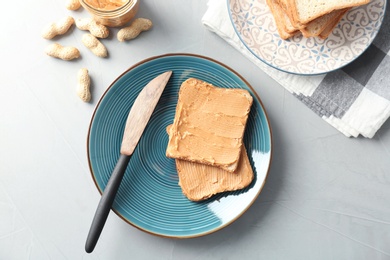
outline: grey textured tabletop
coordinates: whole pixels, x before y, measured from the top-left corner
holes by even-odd
[[[64,1],[39,0],[19,3],[17,8],[11,0],[3,4],[0,62],[2,68],[0,82],[0,259],[355,259],[390,259],[390,122],[386,121],[372,139],[347,137],[330,125],[241,53],[203,25],[201,21],[207,9],[208,0],[141,0],[138,17],[150,18],[154,27],[131,42],[120,42],[114,37],[119,28],[111,28],[111,35],[104,42],[110,55],[106,58],[96,57],[81,44],[82,31],[75,28],[57,40],[65,45],[74,45],[80,49],[82,58],[72,61],[64,61],[48,57],[44,51],[50,42],[39,35],[46,24],[68,15],[80,18],[89,16],[85,10],[72,11],[66,10]],[[169,239],[145,233],[128,224],[115,214],[110,214],[105,228],[94,252],[90,254],[85,253],[84,244],[100,195],[91,176],[88,164],[86,142],[90,121],[97,103],[109,85],[128,68],[147,58],[168,53],[188,53],[206,56],[225,64],[241,75],[254,89],[261,99],[269,117],[273,136],[273,159],[266,183],[258,198],[248,210],[232,224],[212,234],[192,239]],[[82,102],[76,94],[77,72],[81,67],[88,68],[92,81],[92,100],[88,103]]]

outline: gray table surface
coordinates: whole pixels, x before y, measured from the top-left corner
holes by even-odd
[[[207,0],[142,0],[138,17],[150,18],[154,24],[153,29],[131,42],[121,43],[114,37],[118,29],[112,29],[110,38],[103,40],[109,51],[109,59],[97,58],[81,44],[82,32],[75,28],[68,34],[57,39],[61,44],[79,47],[83,58],[70,62],[54,59],[43,54],[45,47],[51,42],[40,37],[41,29],[48,23],[68,15],[80,18],[89,16],[84,10],[73,12],[65,9],[65,0],[39,0],[16,3],[9,1],[3,3],[0,19],[2,26],[0,52],[0,259],[355,259],[390,259],[390,122],[386,122],[373,139],[347,138],[325,122],[218,36],[208,31],[200,22],[207,8]],[[157,55],[178,52],[201,54],[220,61],[238,72],[252,85],[262,100],[270,119],[274,140],[273,160],[268,179],[262,192],[250,209],[233,224],[215,233],[200,238],[179,240],[162,238],[145,233],[127,224],[114,214],[110,215],[98,245],[92,255],[84,252],[85,239],[100,196],[90,175],[86,152],[86,138],[90,120],[97,102],[111,82],[130,66],[146,58]],[[81,66],[89,69],[93,85],[91,103],[83,103],[76,95],[76,73]]]

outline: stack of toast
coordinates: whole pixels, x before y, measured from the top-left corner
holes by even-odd
[[[301,34],[305,37],[318,37],[325,40],[337,25],[347,11],[356,6],[367,4],[371,1],[369,0],[266,0],[269,7],[274,18],[279,34],[282,39],[287,39],[297,34]]]
[[[180,88],[173,124],[166,127],[169,138],[166,154],[168,158],[174,158],[179,179],[179,184],[184,195],[192,201],[199,201],[204,200],[218,193],[242,189],[248,186],[255,177],[243,143],[243,137],[253,98],[247,90],[241,89],[232,89],[220,88],[195,78],[190,78],[183,82]]]

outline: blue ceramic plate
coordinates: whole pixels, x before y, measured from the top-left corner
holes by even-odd
[[[113,206],[113,210],[123,219],[130,224],[146,232],[166,237],[184,238],[202,236],[216,231],[228,225],[234,221],[246,211],[258,196],[265,182],[271,160],[272,143],[270,126],[265,111],[259,98],[254,91],[244,79],[229,68],[218,62],[208,58],[189,54],[169,54],[150,58],[139,63],[129,69],[113,82],[102,97],[98,104],[91,121],[87,143],[89,163],[93,178],[100,193],[104,190],[113,169],[117,162],[126,119],[129,111],[138,94],[147,83],[159,74],[169,70],[174,71],[130,161]],[[166,157],[165,153],[168,141],[165,127],[173,122],[179,89],[182,82],[191,77],[195,77],[217,86],[228,88],[241,88],[249,90],[254,99],[246,129],[244,140],[255,174],[255,178],[250,187],[240,191],[219,194],[203,202],[191,202],[182,193],[180,188],[174,160]]]

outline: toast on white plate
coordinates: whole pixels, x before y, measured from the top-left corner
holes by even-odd
[[[333,11],[332,12],[325,15],[319,17],[310,22],[304,27],[300,29],[304,37],[315,37],[320,35],[326,28],[331,29],[333,29],[338,23],[342,17],[350,8],[346,8],[342,9]],[[329,24],[331,26],[328,28]]]
[[[294,3],[290,0],[265,0],[270,8],[271,12],[274,17],[275,23],[277,27],[279,35],[282,39],[287,39],[300,32],[303,36],[307,38],[312,37],[319,37],[323,39],[327,38],[334,28],[338,23],[346,12],[351,8],[336,9],[330,12],[320,16],[312,20],[305,24],[302,23],[293,18],[294,17],[292,5]],[[351,0],[356,1],[358,0]]]
[[[338,17],[337,17],[319,34],[319,38],[324,39],[325,39],[329,36],[340,21],[345,14],[346,13],[352,8],[347,8],[342,10],[344,11],[340,13]]]
[[[291,24],[291,21],[287,14],[276,0],[266,0],[267,3],[269,7],[274,18],[275,23],[278,31],[279,36],[283,39],[287,39],[290,38],[300,31],[297,28]]]
[[[307,24],[317,18],[330,13],[335,10],[338,10],[358,6],[368,4],[371,0],[288,0],[292,15],[293,23]]]

